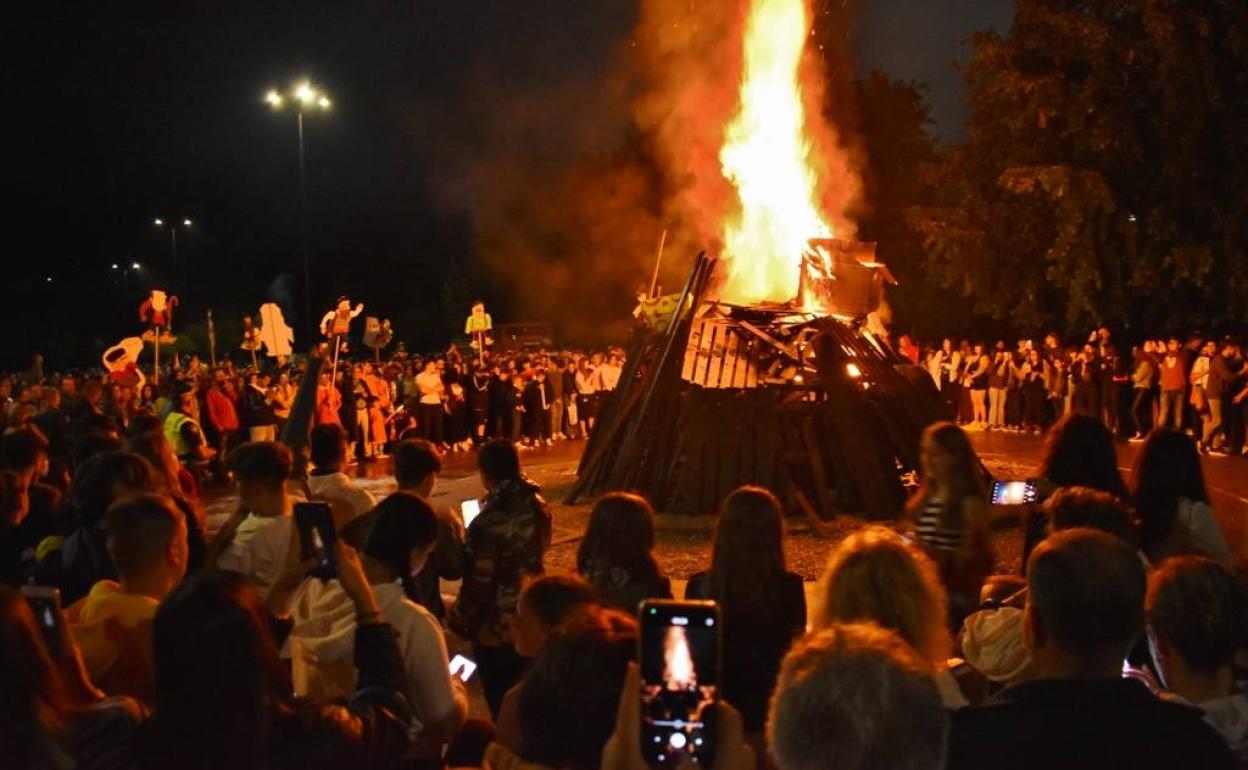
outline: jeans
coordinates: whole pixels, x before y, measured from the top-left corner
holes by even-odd
[[[1136,434],[1142,434],[1146,433],[1146,425],[1152,410],[1151,389],[1136,387],[1134,391],[1131,413]]]
[[[1157,427],[1161,429],[1171,428],[1175,430],[1181,429],[1183,410],[1183,400],[1184,390],[1161,390],[1161,398],[1160,415]]]
[[[1007,395],[1008,391],[1004,388],[989,388],[989,425],[996,427],[1003,427],[1005,423],[1005,412]]]
[[[1212,443],[1216,434],[1223,431],[1223,406],[1221,398],[1207,398],[1208,413],[1203,419],[1203,428],[1202,442],[1207,447],[1212,447]]]

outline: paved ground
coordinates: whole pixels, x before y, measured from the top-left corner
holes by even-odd
[[[583,442],[567,441],[550,448],[523,451],[522,458],[527,473],[541,484],[555,514],[555,539],[548,563],[553,571],[570,571],[575,569],[575,551],[587,521],[589,505],[567,506],[561,501],[573,482]],[[1206,457],[1204,466],[1213,504],[1241,567],[1248,568],[1248,457]],[[974,433],[973,440],[987,466],[999,478],[1026,478],[1036,474],[1044,449],[1041,437],[1007,433]],[[817,536],[801,521],[790,521],[787,554],[791,569],[810,581],[818,577],[831,547],[845,535],[863,524],[856,518],[844,517],[833,523],[827,538]],[[657,555],[666,572],[680,584],[694,573],[707,567],[710,531],[664,528],[658,537]],[[475,473],[475,453],[450,453],[435,495],[435,504],[455,505],[482,492]],[[993,530],[998,572],[1017,572],[1020,565],[1021,531],[1008,515],[999,518]],[[389,461],[358,465],[353,471],[360,483],[381,497],[395,488]],[[236,500],[230,495],[217,495],[209,505],[210,529],[224,520]],[[1127,479],[1139,445],[1119,445],[1120,466]]]

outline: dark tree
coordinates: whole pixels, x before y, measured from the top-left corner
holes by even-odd
[[[1049,323],[1072,332],[1103,321],[1149,331],[1198,325],[1225,325],[1248,317],[1248,37],[1248,4],[1226,0],[1017,0],[1014,25],[1006,35],[986,31],[973,37],[973,58],[963,72],[970,86],[972,114],[966,142],[950,148],[935,172],[936,205],[911,209],[911,221],[924,235],[929,272],[973,301],[975,311],[988,319],[1035,331]]]

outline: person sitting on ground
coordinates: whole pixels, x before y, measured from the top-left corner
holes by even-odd
[[[593,507],[585,534],[577,553],[577,572],[594,586],[602,603],[635,615],[643,599],[672,599],[670,580],[664,576],[653,554],[655,545],[654,514],[650,504],[641,496],[629,493],[615,492],[603,496]]]
[[[829,768],[908,770],[939,770],[944,767],[949,718],[935,684],[931,681],[929,664],[895,633],[868,623],[843,624],[835,623],[800,640],[783,660],[768,720],[768,740],[778,770],[817,770]]]
[[[315,426],[310,435],[311,458],[313,466],[308,479],[309,489],[313,499],[329,502],[334,507],[336,524],[340,527],[350,520],[363,515],[377,506],[376,500],[372,494],[349,478],[343,471],[347,467],[348,445],[346,431],[339,425],[331,423]]]
[[[286,486],[292,467],[292,456],[289,448],[274,442],[248,442],[237,447],[229,455],[229,467],[238,483],[239,505],[221,529],[209,555],[208,564],[219,569],[238,572],[247,577],[260,595],[264,598],[282,571],[292,539],[292,518],[294,501]]]
[[[134,753],[138,770],[241,768],[249,770],[328,770],[347,767],[395,767],[407,749],[410,720],[402,664],[392,627],[384,623],[374,594],[353,551],[339,544],[333,553],[341,585],[354,606],[357,619],[354,642],[358,678],[356,691],[346,706],[313,703],[295,696],[278,652],[290,625],[277,620],[242,575],[226,572],[205,572],[187,579],[162,602],[154,620],[153,637],[157,687],[155,715],[140,730]],[[284,576],[293,565],[283,564]]]
[[[425,501],[411,493],[397,492],[380,503],[374,511],[349,523],[342,531],[342,538],[360,551],[364,573],[375,594],[382,620],[396,630],[408,686],[407,693],[413,716],[411,728],[412,746],[407,755],[408,761],[426,761],[441,757],[441,750],[466,719],[468,703],[462,683],[450,675],[446,641],[438,621],[427,610],[405,598],[403,584],[424,565],[436,542],[436,515]],[[346,697],[355,691],[357,674],[354,656],[355,612],[339,581],[322,581],[314,578],[306,580],[290,603],[295,624],[291,637],[294,692],[321,702]]]
[[[1196,553],[1216,560],[1227,566],[1232,566],[1230,550],[1209,502],[1198,451],[1192,439],[1178,431],[1162,430],[1151,434],[1138,454],[1132,476],[1133,499],[1140,522],[1141,546],[1151,562],[1158,563],[1168,556],[1181,553]]]
[[[906,516],[913,525],[916,540],[924,552],[937,564],[941,581],[947,591],[951,626],[956,627],[977,604],[981,585],[992,569],[993,555],[988,528],[989,512],[980,463],[966,433],[956,425],[946,422],[931,425],[924,432],[920,444],[921,485],[906,505]]]
[[[1026,581],[1015,578],[1011,581],[1003,580],[995,586],[996,594],[985,599],[985,607],[967,618],[960,635],[961,648],[966,659],[992,682],[999,684],[1014,684],[1033,676],[1023,625],[1023,607],[1027,596]],[[1067,487],[1058,490],[1044,502],[1041,510],[1048,522],[1047,534],[1051,534],[1075,528],[1088,528],[1105,532],[1138,550],[1139,536],[1133,512],[1123,500],[1102,491],[1083,487]]]
[[[872,525],[851,534],[833,550],[817,590],[817,599],[811,619],[811,629],[819,629],[838,623],[871,622],[897,633],[924,659],[948,708],[960,708],[968,704],[952,672],[959,662],[950,661],[952,643],[948,627],[945,595],[935,563],[916,546],[906,542],[896,533],[882,526]]]
[[[1248,592],[1243,583],[1225,566],[1210,559],[1193,556],[1176,556],[1165,560],[1150,577],[1146,602],[1149,642],[1159,674],[1171,700],[1195,705],[1203,710],[1205,720],[1224,738],[1236,757],[1240,768],[1248,767],[1248,693],[1243,682],[1234,681],[1234,663],[1237,653],[1248,644]]]
[[[768,702],[784,654],[806,627],[806,605],[802,578],[786,570],[782,515],[779,501],[766,489],[745,485],[727,496],[721,508],[712,549],[710,570],[692,575],[685,591],[685,599],[710,599],[719,603],[723,619],[723,660],[721,686],[723,694],[741,713],[747,735],[757,735],[764,729]]]
[[[464,529],[462,520],[448,509],[435,507],[438,518],[438,531],[437,544],[424,567],[408,584],[409,592],[408,597],[434,614],[441,621],[446,617],[446,611],[440,588],[440,580],[454,581],[461,580],[464,574]],[[422,439],[408,439],[399,442],[394,451],[394,473],[399,490],[415,494],[429,502],[442,467],[442,454],[430,443]]]
[[[117,501],[105,513],[108,552],[121,581],[104,580],[95,584],[87,596],[67,609],[66,616],[90,676],[98,687],[109,695],[127,695],[147,704],[153,703],[155,692],[154,673],[151,655],[151,623],[160,600],[172,590],[186,573],[188,556],[186,520],[167,497],[145,493]]]
[[[954,712],[947,768],[1101,768],[1112,766],[1147,769],[1180,767],[1233,768],[1233,760],[1224,742],[1201,718],[1200,710],[1158,700],[1138,679],[1122,677],[1124,659],[1142,627],[1146,583],[1145,568],[1135,548],[1106,533],[1079,527],[1052,535],[1034,549],[1028,565],[1028,592],[1024,609],[1026,640],[1036,678],[1005,689],[985,705]]]
[[[180,514],[186,519],[189,553],[187,573],[195,573],[204,566],[208,550],[204,528],[206,523],[204,512],[199,500],[198,485],[191,474],[178,461],[171,446],[161,430],[152,430],[139,433],[127,440],[127,450],[144,457],[153,467],[158,492],[171,498]]]
[[[559,626],[571,614],[584,606],[596,604],[594,589],[580,577],[568,575],[545,575],[534,580],[526,586],[519,600],[513,626],[515,649],[521,656],[531,659],[537,658]],[[519,713],[520,694],[524,685],[522,681],[507,692],[502,703],[496,726],[495,741],[513,752],[519,752],[521,744]]]
[[[130,770],[132,739],[142,717],[142,706],[128,698],[105,699],[87,678],[68,633],[61,629],[61,654],[53,654],[27,600],[15,589],[0,584],[0,717],[0,764],[7,768],[89,768],[93,770]]]
[[[496,439],[486,444],[478,453],[478,469],[486,493],[480,513],[467,528],[465,544],[465,574],[459,595],[447,618],[448,627],[473,644],[473,654],[492,715],[497,715],[503,696],[519,679],[527,663],[514,649],[511,628],[522,581],[544,572],[544,556],[551,543],[552,521],[538,486],[522,475],[517,450],[509,441]]]
[[[638,632],[635,618],[617,611],[584,605],[566,619],[538,657],[524,679],[519,698],[520,749],[514,753],[495,741],[486,750],[486,765],[498,769],[538,766],[563,770],[599,770],[603,763],[603,748],[616,726],[617,702],[603,694],[621,692],[628,668],[636,653]]]
[[[64,507],[75,528],[56,549],[43,556],[35,570],[35,584],[59,588],[62,602],[67,606],[85,596],[99,580],[116,580],[118,576],[107,551],[103,518],[106,511],[114,501],[131,494],[157,491],[155,471],[147,461],[135,454],[118,451],[110,451],[96,455],[79,469],[67,494]]]

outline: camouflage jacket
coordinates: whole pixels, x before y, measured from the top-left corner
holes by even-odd
[[[501,483],[486,495],[481,512],[467,529],[464,545],[465,557],[465,572],[458,599],[447,618],[448,627],[468,641],[487,646],[508,645],[512,640],[511,626],[524,578],[543,573],[543,558],[551,540],[551,517],[537,485],[526,478]]]

